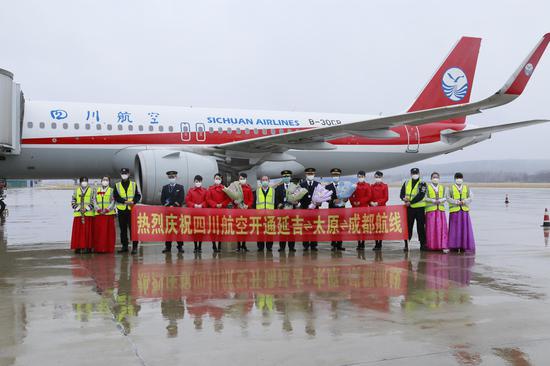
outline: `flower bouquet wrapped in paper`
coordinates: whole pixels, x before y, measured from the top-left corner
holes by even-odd
[[[233,181],[228,187],[224,187],[223,190],[232,201],[233,205],[233,206],[242,207],[243,203],[243,193],[241,184],[237,181]]]
[[[287,206],[286,204],[284,208],[292,208],[292,206],[298,204],[303,197],[307,194],[307,189],[299,186],[301,185],[294,183],[290,183],[286,192],[286,198]]]
[[[326,189],[322,184],[318,184],[315,189],[312,195],[312,201],[310,205],[309,206],[310,210],[320,205],[325,202],[327,202],[331,199],[332,193],[331,191]]]
[[[338,200],[339,198],[339,203],[335,206],[341,207],[345,206],[346,201],[351,197],[355,190],[356,186],[350,182],[346,181],[339,183],[336,189],[336,193]]]

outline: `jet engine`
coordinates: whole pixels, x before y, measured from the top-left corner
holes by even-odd
[[[146,150],[138,153],[135,159],[135,171],[136,180],[142,195],[141,203],[152,204],[160,204],[160,198],[162,187],[168,183],[166,173],[167,171],[174,170],[178,172],[177,183],[183,184],[186,192],[192,186],[195,175],[201,175],[203,178],[203,185],[208,186],[213,183],[213,177],[218,171],[218,165],[216,159],[210,156],[204,156],[199,154],[182,151],[166,150]]]

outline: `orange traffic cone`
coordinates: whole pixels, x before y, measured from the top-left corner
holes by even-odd
[[[545,208],[545,212],[543,222],[542,227],[550,227],[550,216],[547,208]]]

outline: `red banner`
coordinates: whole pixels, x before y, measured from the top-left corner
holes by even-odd
[[[144,242],[179,241],[311,241],[352,240],[405,240],[408,236],[407,229],[406,206],[387,206],[379,207],[300,210],[210,209],[184,208],[138,205],[132,210],[132,239]]]

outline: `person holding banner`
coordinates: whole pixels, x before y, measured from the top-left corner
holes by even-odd
[[[224,187],[222,183],[222,176],[219,172],[214,175],[214,184],[208,188],[206,199],[207,205],[211,208],[227,208],[231,204],[231,200],[228,195],[224,191]],[[221,242],[213,241],[213,252],[221,252]]]
[[[282,177],[281,182],[275,189],[275,204],[277,209],[294,209],[295,205],[287,200],[287,193],[290,187],[292,175],[292,171],[288,170],[284,170],[280,172]],[[288,241],[289,252],[295,252],[295,241]],[[282,240],[279,244],[279,252],[285,252],[286,242]]]
[[[78,254],[83,253],[89,253],[92,251],[93,241],[93,231],[94,205],[93,203],[94,197],[93,189],[88,184],[88,177],[80,177],[79,180],[80,185],[75,190],[73,194],[71,203],[73,211],[73,220],[71,240],[71,249],[76,251],[74,252]]]
[[[371,199],[370,206],[375,207],[386,206],[387,201],[389,196],[388,193],[388,186],[383,181],[383,174],[381,171],[377,171],[374,175],[374,183],[371,187],[372,195]],[[380,251],[382,248],[382,240],[375,240],[375,247],[372,249],[375,251]]]
[[[239,182],[242,192],[242,202],[235,201],[236,207],[238,209],[248,209],[253,207],[254,201],[254,195],[251,186],[247,182],[247,174],[243,172],[239,174]],[[237,251],[240,252],[240,251],[247,252],[249,251],[246,245],[246,241],[238,241]]]
[[[95,208],[94,227],[94,252],[101,253],[113,253],[114,251],[116,237],[115,220],[115,204],[113,190],[110,186],[110,178],[107,176],[103,176],[101,183],[101,187],[96,190],[94,204]]]
[[[309,209],[312,202],[312,197],[316,187],[321,183],[315,181],[316,168],[307,168],[304,170],[306,178],[300,185],[303,188],[307,189],[308,193],[301,199],[300,204],[301,209]],[[312,251],[317,251],[317,241],[303,241],[303,247],[304,251],[308,251],[311,248]]]
[[[415,220],[417,227],[417,231],[420,243],[420,250],[426,250],[425,219],[425,209],[426,203],[424,199],[427,189],[427,185],[420,179],[420,172],[418,168],[411,168],[411,179],[405,181],[401,189],[400,194],[401,199],[407,207],[408,238],[405,242],[404,251],[408,251],[408,244],[412,236]]]
[[[168,178],[169,184],[163,186],[161,194],[161,204],[166,207],[182,207],[184,203],[185,197],[184,186],[176,183],[177,175],[177,171],[168,171],[166,173]],[[161,253],[171,253],[172,242],[167,240],[165,243],[165,248]],[[183,241],[177,241],[177,247],[178,253],[184,253],[183,246]]]
[[[463,183],[463,174],[458,172],[454,175],[455,183],[447,191],[447,200],[449,203],[449,209],[450,213],[449,218],[449,249],[459,251],[475,251],[475,242],[471,220],[469,213],[473,195],[471,189]]]
[[[256,210],[271,210],[275,209],[275,193],[273,187],[270,187],[270,181],[268,176],[262,176],[260,181],[260,185],[256,191]],[[271,240],[271,242],[257,241],[258,252],[264,252],[264,244],[267,251],[271,252],[273,243]]]
[[[332,182],[325,187],[328,191],[329,189],[332,193],[331,198],[329,202],[329,208],[343,208],[345,205],[345,201],[339,198],[337,192],[341,174],[342,174],[342,170],[338,168],[334,168],[329,171],[332,177]],[[331,243],[332,251],[345,251],[342,241],[332,241]]]
[[[427,249],[432,250],[441,250],[446,251],[448,247],[448,230],[445,212],[446,195],[444,186],[440,184],[440,174],[434,171],[431,176],[431,182],[427,186],[427,191],[425,199],[426,203],[425,211],[426,215],[426,221]]]
[[[197,174],[194,178],[194,187],[190,188],[186,196],[186,206],[189,208],[206,208],[207,206],[206,201],[207,191],[202,185],[203,177]],[[202,252],[202,241],[200,237],[196,237],[194,241],[194,252],[198,253]]]
[[[357,172],[357,180],[356,187],[354,192],[350,198],[350,201],[353,207],[369,207],[371,200],[372,193],[370,184],[366,182],[366,175],[365,171],[361,170]],[[358,245],[356,249],[359,251],[365,249],[365,240],[359,240]]]

